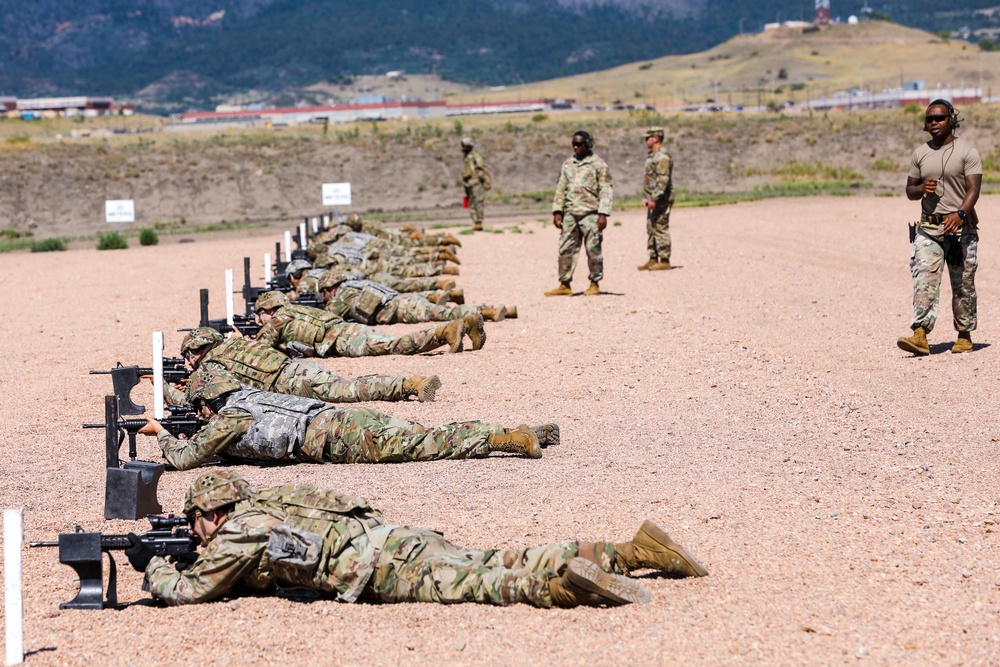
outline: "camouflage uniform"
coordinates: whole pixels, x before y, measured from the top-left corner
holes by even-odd
[[[334,403],[346,403],[377,400],[392,401],[406,400],[408,393],[404,388],[405,377],[384,375],[370,375],[352,379],[341,377],[314,364],[290,359],[285,355],[262,342],[238,337],[224,341],[207,352],[192,375],[222,368],[236,376],[240,382],[264,390],[318,399]],[[164,391],[165,400],[170,404],[183,405],[188,403],[186,392],[165,384]]]
[[[316,308],[291,304],[279,308],[257,334],[256,339],[290,356],[323,357],[351,357],[417,354],[440,346],[435,337],[435,329],[427,329],[397,336],[377,332],[366,325],[348,322],[330,312]]]
[[[568,285],[572,278],[581,244],[585,245],[589,267],[589,278],[592,283],[600,282],[603,278],[602,233],[598,228],[598,214],[610,215],[613,201],[612,177],[607,165],[600,157],[593,153],[579,160],[574,156],[564,162],[557,184],[551,211],[564,213],[559,248],[559,281]]]
[[[462,169],[462,180],[466,196],[468,200],[470,215],[475,229],[482,229],[486,191],[491,190],[491,177],[483,157],[473,148],[464,154]]]
[[[521,602],[544,608],[553,606],[547,580],[562,574],[571,559],[579,554],[597,563],[602,570],[617,572],[614,543],[588,543],[583,551],[578,542],[562,542],[517,550],[466,550],[447,541],[439,532],[384,524],[381,513],[363,499],[322,490],[310,485],[288,485],[265,489],[237,503],[191,567],[179,572],[162,557],[153,557],[145,571],[151,594],[170,605],[201,603],[243,589],[266,591],[290,587],[305,588],[343,602],[354,602],[360,598],[390,602],[475,602],[502,605]],[[287,527],[320,538],[314,557],[299,563],[289,556]]]
[[[370,409],[355,407],[335,408],[315,399],[276,394],[243,386],[241,390],[226,394],[226,405],[192,439],[178,439],[165,430],[159,432],[157,439],[167,461],[178,470],[186,470],[202,465],[216,456],[257,461],[327,463],[389,463],[451,459],[484,458],[490,454],[489,435],[505,433],[502,426],[473,421],[429,428]]]
[[[414,278],[436,276],[443,274],[444,262],[417,262],[386,258],[375,255],[348,257],[344,255],[332,254],[318,256],[315,263],[316,267],[342,271],[357,271],[369,276],[378,273],[386,273],[401,278]]]
[[[952,291],[953,327],[960,332],[971,332],[977,328],[977,295],[975,285],[975,276],[978,266],[978,217],[974,208],[968,213],[965,222],[956,234],[944,235],[942,231],[943,218],[958,209],[966,194],[964,176],[983,173],[981,158],[974,147],[956,136],[950,144],[935,150],[929,147],[930,143],[922,145],[914,151],[908,176],[922,181],[932,178],[941,179],[940,189],[944,192],[943,196],[932,195],[921,197],[921,217],[911,251],[911,271],[914,286],[913,303],[914,314],[911,329],[921,327],[928,333],[932,332],[936,322],[943,268],[947,264]],[[954,160],[945,159],[954,154]]]
[[[648,238],[647,247],[650,259],[668,263],[671,251],[671,242],[669,228],[669,219],[674,199],[672,184],[672,159],[665,146],[661,145],[655,152],[650,152],[645,164],[643,189],[646,200],[654,203],[653,208],[647,210],[647,230]]]
[[[413,293],[419,293],[426,298],[437,297],[446,293],[438,288],[439,282],[438,278],[428,276],[409,278],[404,278],[383,272],[379,272],[368,275],[361,271],[353,270],[338,264],[336,270],[342,270],[351,275],[351,279],[368,279],[386,286],[398,292]],[[310,270],[295,289],[297,293],[319,294],[318,284],[321,277],[327,273],[329,268]]]
[[[374,319],[376,324],[412,323],[455,320],[480,311],[477,307],[460,305],[452,306],[432,303],[418,294],[397,294],[386,299],[375,314]],[[339,285],[326,306],[326,310],[341,318],[350,318],[358,305],[364,290],[363,281],[349,281]]]

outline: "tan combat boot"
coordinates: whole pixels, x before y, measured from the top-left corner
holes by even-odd
[[[441,273],[447,275],[459,275],[459,269],[455,266],[445,266],[441,268]]]
[[[545,292],[544,295],[547,296],[560,296],[564,295],[568,296],[572,296],[573,292],[571,288],[569,283],[561,283],[559,287]]]
[[[437,259],[446,261],[450,261],[459,266],[461,263],[455,254],[447,249],[443,248],[438,251],[437,255]]]
[[[483,227],[482,223],[475,223],[473,227],[474,232],[475,231],[483,231]]]
[[[655,264],[657,260],[651,257],[647,262],[643,264],[638,266],[637,269],[641,271],[649,270],[651,266]]]
[[[555,606],[602,605],[614,606],[632,603],[648,604],[650,600],[649,592],[638,582],[624,576],[603,571],[597,564],[577,556],[571,560],[561,578],[549,580],[549,591]]]
[[[560,444],[560,429],[558,425],[553,423],[547,423],[532,427],[539,441],[540,447],[544,449],[550,446],[556,446]]]
[[[408,223],[401,226],[401,231],[406,232],[411,232],[409,233],[416,232],[422,234],[421,230],[415,226],[409,223]]]
[[[466,332],[466,324],[461,320],[454,320],[437,328],[434,333],[435,339],[439,341],[443,344],[449,344],[449,353],[457,353],[463,351],[464,339]]]
[[[451,234],[447,233],[439,238],[439,244],[444,245],[453,245],[458,247],[462,247],[461,241]]]
[[[472,350],[478,350],[482,349],[486,341],[486,335],[483,316],[477,313],[468,315],[462,320],[466,334],[468,335],[472,343]]]
[[[489,448],[491,452],[500,452],[524,455],[529,458],[538,459],[542,456],[539,440],[534,430],[526,425],[521,425],[514,429],[505,429],[505,434],[491,434],[488,439]]]
[[[653,271],[668,270],[672,269],[670,263],[667,259],[666,261],[658,261],[651,265],[648,270]]]
[[[701,577],[709,575],[707,570],[682,547],[673,541],[666,532],[651,521],[647,520],[642,525],[631,542],[615,544],[616,562],[623,571],[630,573],[639,569],[655,569],[677,578],[697,576]]]
[[[517,319],[518,315],[517,306],[505,305],[506,311],[506,319]]]
[[[403,385],[404,390],[407,396],[416,396],[420,402],[432,402],[435,400],[436,390],[441,387],[441,380],[435,375],[427,377],[416,376],[405,379]]]
[[[458,305],[464,305],[465,303],[464,291],[460,288],[457,288],[448,290],[448,296],[451,301]]]
[[[905,351],[913,353],[914,355],[923,356],[929,354],[929,346],[924,328],[919,326],[914,329],[912,336],[898,339],[897,344],[899,348]]]
[[[432,303],[439,305],[447,302],[449,298],[449,294],[446,292],[442,292],[440,291],[435,293],[427,293],[425,296],[426,299]]]
[[[600,290],[598,282],[591,281],[590,285],[584,292],[584,296],[595,296],[600,295]]]
[[[450,278],[438,278],[435,285],[435,289],[446,291],[452,290],[456,288],[456,282]]]
[[[498,306],[496,307],[484,307],[480,308],[480,312],[485,319],[490,321],[497,322],[503,321],[506,317],[507,313],[505,306]]]
[[[951,353],[963,353],[973,351],[973,345],[971,339],[971,332],[959,332],[957,340],[951,349]]]

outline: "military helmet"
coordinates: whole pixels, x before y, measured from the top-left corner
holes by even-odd
[[[353,214],[348,215],[346,219],[344,224],[348,227],[355,232],[360,232],[362,229],[362,220],[361,216],[355,213],[351,213]]]
[[[320,290],[333,289],[349,279],[348,275],[345,273],[331,270],[321,277],[318,282],[318,287]]]
[[[262,311],[280,308],[289,304],[290,302],[287,296],[283,293],[279,291],[268,291],[259,295],[254,306],[255,311]]]
[[[201,475],[194,481],[185,494],[183,509],[184,514],[190,514],[196,510],[210,511],[232,504],[250,497],[253,493],[253,489],[245,479],[236,473],[225,470],[214,470]]]
[[[241,386],[237,379],[228,371],[220,369],[216,369],[203,372],[197,372],[192,375],[187,385],[188,399],[193,405],[200,401],[210,401],[233,391],[239,390]]]
[[[460,142],[462,147],[470,147],[470,148],[474,146],[474,143],[471,137],[463,137]]]
[[[644,133],[644,139],[651,137],[657,137],[662,140],[664,136],[664,127],[653,127],[649,127]]]
[[[223,341],[222,335],[217,331],[209,327],[198,327],[188,332],[181,344],[180,352],[183,357],[189,351],[196,350],[206,346],[210,347],[214,347]]]
[[[297,259],[288,263],[285,269],[285,274],[290,276],[299,274],[312,268],[312,264],[308,261],[303,259]]]

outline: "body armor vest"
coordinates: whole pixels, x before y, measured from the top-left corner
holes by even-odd
[[[228,456],[258,460],[295,460],[299,448],[304,441],[309,422],[321,411],[331,407],[319,400],[269,392],[256,389],[245,388],[228,396],[225,409],[238,408],[251,414],[254,422],[240,440],[226,447],[224,453]]]
[[[291,317],[291,321],[287,325],[283,335],[283,339],[298,341],[313,345],[320,343],[324,338],[328,329],[342,320],[333,314],[316,308],[292,304],[281,308],[275,315]]]
[[[365,279],[361,280],[348,280],[343,283],[344,286],[351,287],[378,296],[381,305],[384,306],[388,301],[397,296],[399,292],[380,283]]]
[[[367,246],[367,245],[378,238],[376,236],[359,232],[352,231],[344,234],[343,238],[361,247]]]
[[[223,342],[208,352],[202,361],[200,366],[210,362],[219,364],[232,373],[242,383],[260,389],[270,389],[279,373],[289,361],[287,356],[260,342],[251,339],[236,337]]]
[[[338,242],[330,245],[326,253],[335,258],[342,258],[342,262],[352,266],[364,266],[366,261],[365,253],[363,251],[362,247],[355,244],[342,242]]]

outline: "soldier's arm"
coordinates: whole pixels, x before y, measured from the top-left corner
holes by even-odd
[[[343,319],[350,309],[352,304],[350,300],[344,297],[345,290],[339,289],[332,297],[325,307],[325,311],[331,313]]]
[[[568,189],[568,177],[565,164],[560,173],[555,190],[552,208],[553,213],[557,212],[561,213],[565,210],[567,187]]]
[[[161,429],[157,435],[157,440],[165,458],[171,465],[179,470],[186,470],[202,465],[221,452],[228,446],[242,438],[253,422],[252,417],[243,410],[233,409],[225,409],[220,413],[212,418],[204,428],[191,438],[184,440],[176,438],[165,429]]]
[[[487,166],[484,160],[480,157],[479,161],[480,173],[480,178],[484,186],[487,190],[491,189],[491,175]]]
[[[267,544],[270,530],[280,520],[270,515],[251,511],[232,516],[220,527],[198,559],[189,569],[179,572],[162,557],[154,557],[147,568],[146,577],[153,596],[172,606],[210,601],[228,593],[245,577],[257,569]]]
[[[597,174],[600,197],[598,209],[598,213],[605,216],[610,215],[612,209],[613,197],[613,189],[611,173],[605,162],[599,167]]]
[[[187,392],[183,389],[171,383],[164,383],[163,388],[164,401],[167,405],[178,406],[182,406],[187,404]]]

